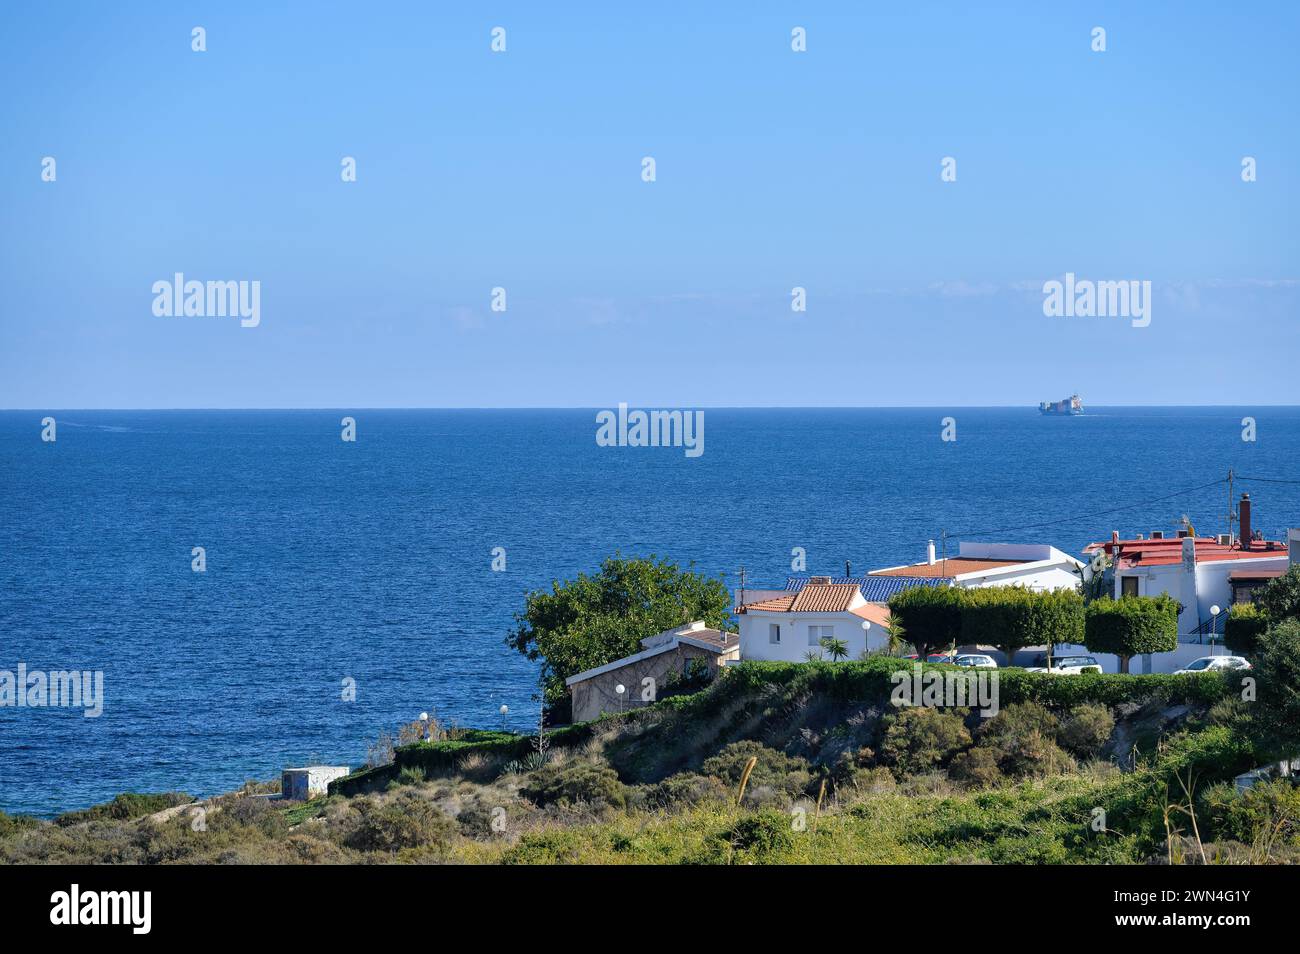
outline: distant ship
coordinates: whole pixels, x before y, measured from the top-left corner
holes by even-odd
[[[1079,395],[1075,394],[1069,398],[1054,402],[1040,402],[1039,407],[1040,413],[1046,415],[1062,415],[1077,416],[1083,414],[1083,406]]]

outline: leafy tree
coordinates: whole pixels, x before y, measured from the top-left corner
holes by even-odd
[[[955,644],[960,637],[963,590],[948,586],[917,585],[906,588],[893,595],[889,601],[890,612],[906,631],[908,640],[916,650],[919,659],[924,661],[932,651]]]
[[[1130,658],[1136,655],[1172,651],[1177,648],[1178,603],[1166,593],[1158,596],[1125,596],[1117,600],[1106,598],[1088,603],[1086,612],[1084,643],[1091,652],[1110,653],[1119,656],[1121,671],[1127,673]]]
[[[1258,654],[1252,671],[1248,675],[1258,680],[1258,700],[1256,704],[1256,721],[1264,731],[1266,746],[1280,758],[1294,758],[1300,754],[1300,621],[1291,619],[1272,625],[1260,639]]]
[[[1080,594],[1072,590],[1034,592],[1020,586],[979,588],[964,591],[961,609],[961,639],[963,643],[993,646],[1003,651],[1010,663],[1016,651],[1028,646],[1046,644],[1050,647],[1060,643],[1082,643],[1084,627],[1084,601]]]
[[[595,575],[580,574],[575,580],[553,583],[550,591],[538,590],[527,594],[524,611],[515,615],[515,629],[505,642],[529,659],[543,663],[539,679],[547,705],[562,714],[568,703],[565,678],[640,651],[642,638],[697,619],[712,627],[725,630],[730,620],[730,597],[722,579],[707,577],[653,556],[643,559],[624,559],[617,555],[606,559]]]
[[[1245,603],[1233,605],[1230,609],[1224,627],[1224,645],[1234,653],[1253,656],[1257,649],[1259,640],[1268,627],[1269,617],[1254,604]]]
[[[847,641],[832,637],[823,637],[820,641],[820,645],[823,650],[830,655],[832,661],[838,661],[847,657],[849,653]]]
[[[1300,619],[1300,563],[1291,566],[1285,574],[1272,580],[1255,594],[1254,603],[1271,621],[1278,622],[1288,619]]]

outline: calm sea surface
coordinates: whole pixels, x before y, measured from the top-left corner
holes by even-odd
[[[103,670],[104,715],[88,720],[77,710],[0,708],[0,810],[46,814],[99,802],[125,790],[212,794],[311,760],[358,765],[374,737],[427,709],[463,724],[498,725],[502,703],[516,729],[535,721],[535,668],[502,643],[525,592],[594,568],[608,554],[664,556],[734,582],[743,563],[753,586],[783,584],[793,547],[806,547],[810,572],[841,573],[846,559],[858,571],[922,559],[927,540],[941,536],[1051,543],[1070,552],[1110,533],[1169,528],[1186,512],[1201,533],[1224,531],[1227,490],[1222,484],[1112,514],[1098,512],[1217,480],[1231,468],[1254,477],[1300,480],[1300,408],[1101,408],[1081,418],[1043,418],[1033,409],[707,410],[704,456],[688,459],[681,449],[598,448],[593,411],[59,411],[56,444],[40,441],[42,412],[0,412],[0,670]],[[1300,523],[1300,483],[1245,481],[1255,503],[1255,523],[1271,536]],[[359,422],[356,444],[339,440],[343,414]],[[940,441],[941,417],[956,416],[958,441]],[[207,573],[191,572],[191,548],[206,548]],[[492,548],[506,548],[507,572],[491,572]],[[1243,443],[1241,419],[1257,419],[1258,441]],[[356,680],[356,701],[341,700],[343,680]]]

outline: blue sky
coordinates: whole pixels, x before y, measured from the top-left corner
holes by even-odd
[[[800,4],[283,4],[51,4],[6,8],[0,39],[0,282],[0,408],[738,405],[1025,405],[1079,391],[1090,404],[1296,404],[1300,255],[1296,96],[1300,8],[1290,3]],[[1044,317],[1041,284],[1070,270],[1083,278],[1151,280],[1152,323]],[[261,281],[261,323],[153,316],[151,284],[178,271],[193,279]],[[1241,157],[1257,158],[1258,182],[1241,182]],[[489,311],[492,287],[507,288],[507,312]],[[792,27],[807,28],[808,52],[790,51]],[[341,157],[356,157],[358,181],[340,181]],[[793,286],[807,288],[808,312],[790,311]],[[957,182],[940,182],[942,157],[957,158]],[[507,29],[507,52],[490,52],[492,27]],[[190,50],[191,27],[207,29],[207,52]],[[657,182],[641,181],[641,157],[656,158]],[[1107,29],[1107,51],[1090,50],[1092,27]],[[42,157],[56,157],[57,181],[41,181]]]

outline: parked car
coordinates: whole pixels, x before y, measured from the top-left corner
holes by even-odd
[[[958,654],[954,660],[954,664],[960,667],[977,668],[998,668],[998,664],[992,657],[984,654],[967,654]]]
[[[1251,663],[1245,658],[1238,656],[1222,655],[1201,657],[1191,662],[1181,669],[1177,670],[1176,674],[1234,670],[1248,670],[1252,668]]]
[[[1102,667],[1094,657],[1082,655],[1062,655],[1051,657],[1050,662],[1046,656],[1040,658],[1041,665],[1027,668],[1026,671],[1031,672],[1058,674],[1077,674],[1087,672],[1103,673]]]

